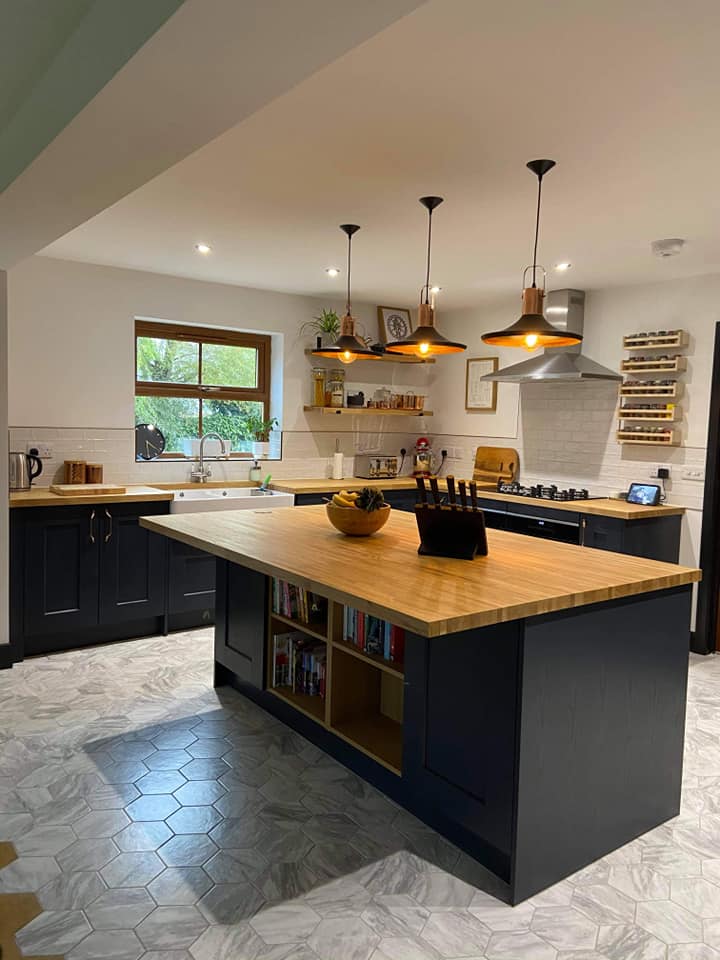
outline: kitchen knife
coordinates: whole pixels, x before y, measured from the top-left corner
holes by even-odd
[[[448,493],[449,503],[452,510],[456,510],[457,506],[455,487],[455,479],[453,475],[447,475],[446,480]]]
[[[418,487],[419,498],[421,505],[427,507],[427,494],[426,490],[424,477],[418,476],[416,479],[417,489]]]
[[[471,502],[473,511],[476,511],[478,508],[477,493],[477,485],[476,481],[472,480],[469,484],[471,498]]]
[[[462,510],[467,510],[466,480],[462,479],[458,481],[458,487],[460,499]]]
[[[440,507],[441,502],[438,485],[437,477],[430,477],[429,481],[434,504],[435,507]]]

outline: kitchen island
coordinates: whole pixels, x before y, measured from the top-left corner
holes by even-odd
[[[233,685],[420,817],[494,872],[507,886],[508,899],[516,904],[679,813],[692,583],[701,578],[698,570],[489,529],[489,556],[467,561],[417,556],[418,537],[414,516],[394,511],[383,531],[370,538],[345,538],[330,526],[323,507],[142,518],[145,527],[218,557],[214,682]],[[325,697],[283,684],[273,687],[273,637],[291,629],[323,648]],[[404,658],[392,660],[347,641],[347,607],[405,630]],[[311,592],[326,601],[320,621],[278,612],[276,580]]]

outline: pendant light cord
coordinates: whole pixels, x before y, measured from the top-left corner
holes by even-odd
[[[432,222],[432,209],[429,209],[428,214],[429,214],[428,229],[427,256],[426,283],[425,288],[425,304],[429,303],[430,272],[431,264],[431,244]]]
[[[351,252],[352,234],[348,234],[348,254],[347,277],[347,291],[346,312],[347,316],[351,314]]]
[[[536,277],[537,255],[540,219],[541,198],[542,178],[542,174],[538,174],[538,190],[536,216],[535,235],[533,255],[533,266],[532,287],[536,289]]]

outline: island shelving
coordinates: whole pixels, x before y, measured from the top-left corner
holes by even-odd
[[[692,587],[701,572],[672,564],[488,529],[489,555],[471,561],[419,556],[415,517],[394,510],[382,531],[369,538],[345,538],[330,526],[323,506],[309,506],[283,510],[142,518],[142,526],[217,556],[215,684],[233,686],[445,836],[499,877],[511,902],[518,903],[675,816],[679,811]],[[325,696],[307,696],[272,686],[273,635],[290,627],[324,648]],[[345,606],[405,630],[404,656],[400,664],[366,654],[344,637]],[[280,578],[327,601],[327,618],[314,623],[292,616],[278,620],[272,608],[273,581]]]

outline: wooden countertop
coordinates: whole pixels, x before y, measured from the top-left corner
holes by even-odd
[[[368,538],[343,537],[330,525],[323,505],[287,509],[265,509],[141,518],[144,527],[267,575],[276,575],[342,603],[353,605],[424,636],[434,636],[676,586],[698,581],[702,574],[696,569],[488,529],[489,556],[469,561],[419,556],[415,516],[394,510],[382,532]]]
[[[478,489],[479,498],[493,499],[519,504],[540,506],[572,512],[618,518],[625,520],[681,515],[686,511],[682,506],[662,505],[651,507],[633,504],[629,504],[624,501],[607,498],[583,501],[559,502],[507,495],[498,495],[493,485],[488,485],[483,489]],[[270,487],[277,490],[298,494],[334,493],[344,489],[358,489],[364,486],[376,487],[385,490],[414,490],[416,486],[414,478],[405,476],[383,480],[369,480],[353,477],[343,479],[339,481],[319,478],[311,479],[281,479],[271,482]],[[441,490],[446,491],[445,481],[440,477],[439,484]]]
[[[127,485],[125,494],[97,495],[86,495],[60,496],[50,492],[49,488],[33,487],[28,491],[10,492],[9,497],[9,504],[11,508],[16,508],[50,506],[71,506],[101,503],[122,502],[165,501],[174,499],[171,492],[152,487],[136,485]]]

